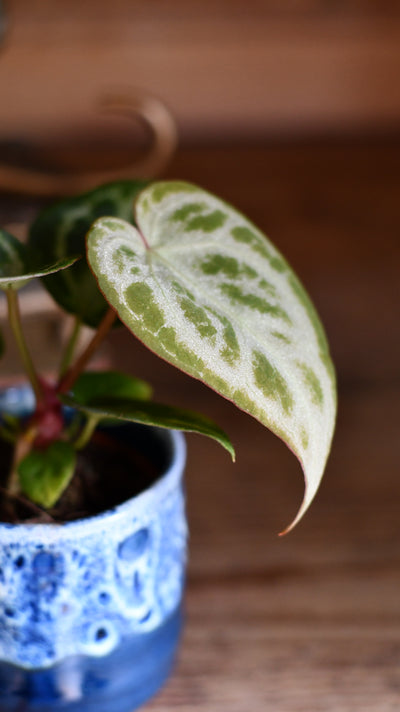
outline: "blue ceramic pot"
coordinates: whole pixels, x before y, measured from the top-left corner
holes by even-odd
[[[185,443],[180,433],[138,426],[125,425],[112,430],[116,437],[125,443],[133,441],[162,468],[163,474],[152,486],[134,498],[100,515],[60,525],[48,524],[0,524],[0,712],[132,712],[157,691],[169,674],[173,663],[181,627],[181,605],[184,577],[187,532],[182,477],[185,460]],[[11,389],[0,395],[0,411],[19,412],[29,409],[31,396],[28,389]]]

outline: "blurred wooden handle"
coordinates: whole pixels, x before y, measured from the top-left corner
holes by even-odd
[[[154,177],[165,167],[175,150],[177,143],[177,131],[175,121],[163,102],[156,97],[143,92],[125,93],[107,95],[100,100],[100,110],[126,116],[142,122],[151,131],[152,141],[148,151],[142,158],[121,168],[81,173],[58,174],[10,166],[0,166],[0,190],[21,194],[45,197],[69,195],[89,190],[100,184],[119,179],[150,178]]]

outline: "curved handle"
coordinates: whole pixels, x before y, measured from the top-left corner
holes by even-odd
[[[103,97],[100,101],[100,108],[104,111],[129,117],[140,120],[152,134],[152,143],[147,153],[140,159],[129,165],[116,169],[99,170],[86,173],[73,173],[63,175],[11,166],[0,166],[0,190],[21,194],[45,197],[67,195],[86,191],[103,183],[126,178],[151,178],[157,175],[169,161],[177,145],[177,131],[175,122],[171,114],[161,100],[144,92],[136,92],[130,95],[126,93],[113,94]]]

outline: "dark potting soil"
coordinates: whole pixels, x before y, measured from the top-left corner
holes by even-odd
[[[0,480],[0,521],[15,523],[61,523],[95,515],[112,508],[145,490],[157,479],[162,471],[149,458],[131,445],[117,441],[106,432],[97,432],[87,447],[78,454],[76,471],[69,486],[52,509],[44,510],[23,496],[10,498],[4,488],[5,482]],[[0,442],[0,473],[8,473],[12,455],[11,447],[7,443]]]

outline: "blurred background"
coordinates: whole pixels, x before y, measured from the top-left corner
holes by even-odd
[[[397,0],[210,0],[115,0],[111,3],[100,0],[3,0],[3,28],[0,79],[2,89],[1,138],[19,143],[76,141],[106,132],[104,117],[93,116],[94,103],[107,88],[133,86],[159,95],[174,112],[182,142],[263,139],[268,136],[320,135],[348,133],[380,133],[397,130],[400,112],[399,53],[400,6]],[[116,138],[114,125],[108,133],[114,144],[129,138],[122,123]]]
[[[399,268],[400,162],[400,3],[396,0],[93,0],[9,0],[2,3],[0,67],[0,211],[2,222],[23,235],[27,221],[57,192],[55,176],[136,165],[151,145],[151,136],[142,123],[98,109],[103,96],[144,91],[159,97],[169,109],[177,125],[178,148],[158,174],[197,182],[237,206],[269,235],[300,275],[316,303],[328,333],[339,381],[339,423],[324,482],[313,508],[298,529],[283,541],[274,535],[290,521],[299,503],[303,487],[296,462],[279,441],[228,403],[158,360],[121,332],[114,333],[105,358],[154,382],[158,398],[197,408],[215,418],[229,432],[239,452],[235,468],[216,447],[191,437],[188,486],[192,531],[188,597],[189,624],[178,675],[154,707],[157,712],[207,710],[299,712],[398,712],[400,681],[400,557],[398,408],[400,392]],[[30,301],[31,339],[50,368],[60,333],[59,318],[42,296]],[[47,175],[47,197],[39,196],[13,173],[12,189],[8,166]],[[15,356],[2,362],[2,377],[19,368]]]
[[[400,3],[396,0],[152,0],[79,0],[1,0],[0,63],[0,188],[7,197],[1,204],[3,224],[26,222],[43,202],[34,196],[39,184],[8,173],[9,167],[45,173],[45,194],[57,194],[55,176],[122,168],[141,160],[152,141],[148,130],[126,112],[112,113],[101,105],[105,97],[146,92],[159,98],[170,111],[177,126],[179,150],[160,175],[181,177],[204,185],[242,208],[275,240],[313,290],[324,280],[327,322],[335,305],[337,281],[340,277],[345,312],[335,321],[346,335],[335,343],[336,356],[343,359],[342,369],[358,377],[369,375],[371,367],[377,376],[397,369],[398,348],[394,342],[383,349],[382,344],[398,337],[390,327],[392,291],[396,280],[385,280],[385,294],[376,283],[384,245],[391,256],[384,270],[396,270],[394,234],[398,229],[399,128],[400,124]],[[372,336],[367,326],[374,315],[379,333]],[[354,269],[360,277],[359,289],[354,293]],[[357,343],[351,319],[357,315]],[[367,291],[374,287],[375,298],[368,301]]]

